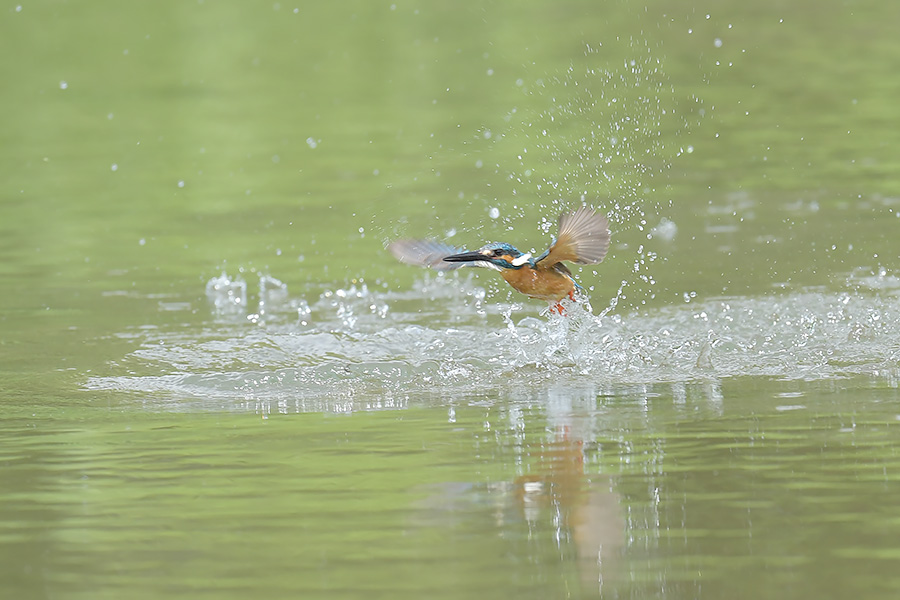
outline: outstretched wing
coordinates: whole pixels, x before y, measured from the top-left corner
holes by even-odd
[[[610,241],[610,235],[607,218],[603,215],[584,205],[576,211],[561,214],[559,218],[559,229],[557,238],[551,245],[548,251],[536,260],[539,266],[545,269],[563,261],[567,261],[579,264],[592,264],[601,262],[607,253]]]
[[[467,265],[467,263],[449,262],[443,261],[445,257],[460,253],[464,250],[435,240],[402,239],[394,241],[386,248],[400,261],[407,264],[424,267],[429,267],[440,271],[453,270]]]

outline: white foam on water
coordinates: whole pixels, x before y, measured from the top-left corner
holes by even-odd
[[[223,275],[209,283],[210,319],[202,329],[188,326],[182,331],[140,328],[121,334],[140,343],[137,349],[111,366],[109,374],[88,379],[87,389],[127,391],[151,395],[163,402],[183,403],[194,400],[225,407],[288,410],[346,410],[405,406],[409,398],[482,396],[510,390],[523,394],[550,386],[590,387],[600,391],[625,386],[706,382],[749,376],[804,380],[861,376],[876,377],[895,387],[900,379],[900,288],[889,275],[850,280],[843,291],[813,290],[759,297],[720,298],[629,314],[592,314],[587,304],[568,304],[565,316],[542,311],[537,303],[485,303],[485,291],[457,274],[426,277],[408,291],[375,290],[362,283],[322,293],[314,302],[292,298],[285,285],[265,275],[260,280],[259,305],[247,308],[240,279]]]

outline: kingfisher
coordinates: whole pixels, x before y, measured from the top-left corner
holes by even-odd
[[[584,292],[564,262],[579,264],[596,264],[603,260],[609,248],[610,236],[607,217],[586,206],[559,215],[558,233],[548,249],[536,258],[530,253],[524,253],[508,243],[489,243],[475,251],[467,251],[436,240],[403,239],[392,242],[387,249],[403,263],[444,271],[466,266],[484,267],[496,270],[517,291],[529,297],[547,301],[551,311],[565,314],[561,302],[567,296],[574,301],[577,293]]]

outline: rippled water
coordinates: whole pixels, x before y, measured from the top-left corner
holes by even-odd
[[[15,3],[0,13],[0,159],[0,598],[410,598],[696,598],[893,599],[900,595],[900,450],[900,277],[900,170],[896,86],[898,3],[868,1],[804,3],[723,1],[706,7],[665,2],[443,3],[122,2]],[[594,306],[570,305],[564,318],[512,293],[490,272],[438,275],[399,264],[383,249],[392,238],[427,236],[474,248],[489,240],[546,248],[558,214],[584,202],[609,214],[614,243],[604,264],[576,271]]]
[[[801,381],[867,376],[896,387],[900,365],[900,280],[882,271],[871,276],[848,276],[843,291],[812,290],[759,297],[740,297],[698,301],[687,296],[682,304],[624,316],[604,310],[595,316],[589,304],[570,304],[564,317],[549,312],[533,302],[518,304],[485,301],[486,293],[470,277],[440,274],[422,279],[411,290],[396,292],[359,282],[347,288],[327,291],[312,303],[293,297],[283,283],[263,273],[254,284],[223,274],[207,284],[208,309],[216,315],[203,330],[141,328],[121,335],[139,343],[139,348],[118,362],[110,374],[89,378],[86,388],[151,393],[162,402],[193,398],[184,408],[212,406],[282,412],[356,409],[405,406],[412,394],[447,398],[509,390],[524,395],[551,385],[591,386],[600,391],[635,385],[671,385],[676,396],[686,383],[755,376]]]

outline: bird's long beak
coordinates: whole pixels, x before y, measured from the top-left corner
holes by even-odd
[[[489,258],[480,252],[474,251],[472,252],[466,252],[444,257],[443,260],[447,262],[472,262],[487,261]]]

